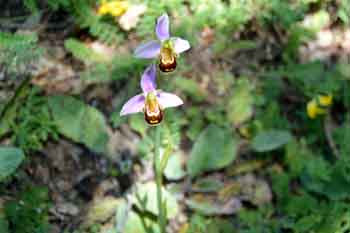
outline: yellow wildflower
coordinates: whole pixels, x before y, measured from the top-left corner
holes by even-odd
[[[101,2],[103,3],[99,6],[97,13],[100,15],[104,15],[109,14],[116,17],[121,15],[124,14],[128,7],[128,5],[127,1],[116,0],[107,2],[105,0]]]
[[[325,109],[319,107],[316,101],[314,100],[316,99],[314,99],[309,102],[308,101],[307,108],[307,112],[308,116],[312,119],[316,118],[317,115],[321,115],[326,113]]]
[[[317,115],[322,115],[327,113],[328,108],[332,105],[333,101],[333,96],[330,94],[326,95],[318,95],[318,96],[307,103],[307,115],[312,119],[316,118]]]
[[[328,107],[328,106],[332,105],[332,95],[320,95],[318,96],[319,104],[324,107]]]
[[[250,138],[251,137],[251,133],[249,128],[245,126],[244,127],[240,127],[239,129],[239,133],[244,137],[246,138]]]

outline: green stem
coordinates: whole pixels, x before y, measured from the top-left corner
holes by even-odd
[[[10,125],[15,119],[17,115],[17,111],[20,106],[24,100],[28,95],[30,82],[31,79],[28,75],[21,83],[19,87],[15,90],[15,93],[11,99],[5,105],[0,113],[0,139],[6,134],[10,131],[11,127]]]
[[[156,126],[155,139],[155,143],[154,164],[154,170],[156,183],[157,191],[157,195],[158,215],[158,223],[160,228],[160,232],[162,233],[166,233],[165,228],[166,230],[166,216],[164,216],[164,211],[162,199],[162,189],[161,191],[162,185],[162,177],[160,163],[160,136],[161,130],[160,126]]]

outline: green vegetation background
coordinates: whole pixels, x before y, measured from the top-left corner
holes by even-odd
[[[6,189],[23,178],[23,169],[34,154],[44,149],[47,142],[67,139],[112,160],[120,155],[110,147],[110,131],[128,127],[138,135],[137,155],[142,162],[151,159],[153,130],[143,121],[142,114],[121,118],[119,114],[122,104],[130,97],[140,92],[139,77],[149,62],[132,57],[132,51],[140,42],[154,39],[154,24],[157,17],[166,12],[170,15],[172,34],[185,38],[191,42],[191,51],[178,58],[179,65],[175,73],[159,78],[162,89],[178,93],[186,103],[179,109],[167,109],[162,127],[163,149],[171,148],[174,155],[165,174],[169,185],[190,182],[204,193],[210,193],[209,200],[203,193],[198,199],[188,190],[182,209],[188,220],[181,229],[180,233],[228,233],[232,232],[245,233],[293,232],[298,233],[350,233],[350,117],[349,113],[350,101],[349,89],[350,71],[350,2],[346,0],[168,0],[128,1],[132,5],[144,4],[147,8],[134,29],[125,32],[112,16],[100,16],[95,12],[102,2],[90,0],[25,0],[17,10],[11,9],[11,3],[2,12],[12,12],[0,18],[0,65],[4,92],[0,99],[0,173],[0,195],[12,195],[11,200],[0,206],[0,233],[46,233],[50,227],[48,190],[38,187],[19,188],[18,194]],[[30,67],[51,51],[42,41],[48,40],[48,35],[57,35],[57,40],[68,54],[77,74],[79,88],[58,94],[45,86],[35,85],[33,74]],[[247,174],[253,174],[267,183],[273,195],[268,201],[253,201],[266,198],[266,192],[260,190],[246,203],[239,188],[230,186],[229,182]],[[325,113],[311,120],[307,113],[307,104],[321,95],[332,95],[332,105],[325,108]],[[110,87],[113,92],[111,101],[94,104],[86,100],[90,87]],[[224,213],[225,200],[215,200],[223,194],[243,200],[241,208]],[[97,52],[88,44],[92,41],[109,46],[116,52],[110,56]],[[317,40],[329,38],[329,32],[334,39],[329,44],[317,46]],[[212,179],[211,174],[218,174],[219,180]],[[112,175],[121,176],[123,172],[118,170]],[[115,232],[122,226],[118,225],[110,232]],[[89,232],[100,232],[92,227]],[[70,31],[63,31],[69,25]],[[5,83],[13,83],[7,87]]]

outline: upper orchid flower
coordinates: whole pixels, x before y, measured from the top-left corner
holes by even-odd
[[[134,55],[139,58],[159,58],[159,67],[161,71],[165,72],[169,72],[173,71],[176,67],[176,57],[181,53],[189,49],[190,49],[190,45],[188,41],[177,37],[171,37],[169,30],[169,18],[167,14],[164,14],[158,18],[155,30],[158,40],[153,40],[145,43],[136,48]]]
[[[156,65],[150,65],[143,74],[140,82],[143,93],[135,96],[128,100],[124,105],[120,113],[121,116],[134,113],[140,112],[144,112],[145,119],[149,124],[154,125],[158,124],[162,121],[163,117],[163,109],[170,107],[175,107],[183,104],[183,101],[177,96],[173,94],[161,91],[162,90],[156,90]]]

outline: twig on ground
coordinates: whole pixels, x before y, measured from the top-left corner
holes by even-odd
[[[327,115],[324,119],[324,128],[325,134],[327,141],[327,142],[333,153],[336,158],[339,159],[340,157],[340,153],[337,147],[337,146],[334,141],[332,135],[332,122],[331,117],[328,113]]]

